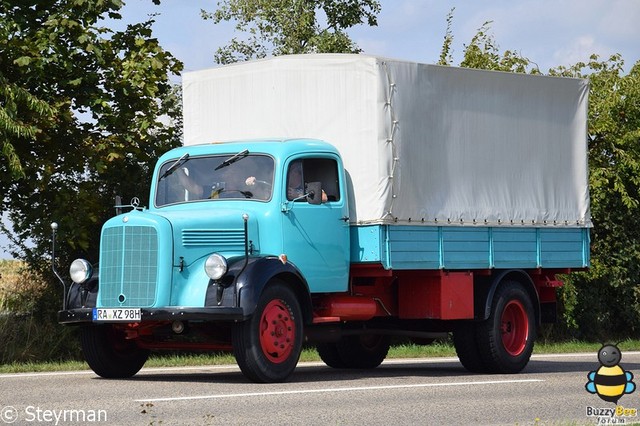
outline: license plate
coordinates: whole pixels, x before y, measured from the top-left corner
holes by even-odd
[[[93,321],[124,322],[137,322],[141,321],[141,310],[138,308],[93,308]]]

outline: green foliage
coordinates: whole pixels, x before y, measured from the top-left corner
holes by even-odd
[[[218,49],[215,55],[216,62],[222,64],[265,57],[270,54],[275,55],[310,53],[357,53],[361,51],[345,32],[348,28],[365,23],[370,26],[378,25],[376,16],[380,9],[379,1],[375,0],[224,0],[218,2],[218,8],[214,13],[202,12],[204,19],[211,19],[217,24],[221,22],[236,22],[235,29],[248,35],[244,40],[233,38],[228,45]]]
[[[637,222],[640,212],[640,61],[633,66],[628,74],[624,75],[624,62],[618,54],[603,62],[595,55],[586,63],[579,63],[571,67],[551,70],[552,75],[587,78],[590,82],[589,149],[591,208],[594,227],[591,232],[592,244],[591,248],[592,266],[588,272],[570,275],[565,293],[571,294],[570,317],[580,335],[591,335],[606,336],[612,333],[635,335],[640,329],[640,229]]]
[[[121,0],[90,1],[86,0],[0,0],[0,155],[8,160],[0,162],[0,189],[4,195],[0,205],[0,211],[7,211],[15,232],[12,238],[14,254],[26,260],[34,269],[43,265],[42,260],[50,250],[50,222],[60,222],[59,251],[62,265],[79,256],[97,260],[100,224],[113,214],[113,200],[116,193],[127,199],[137,194],[145,203],[152,167],[159,154],[179,144],[181,133],[180,94],[170,81],[169,76],[180,72],[182,64],[162,48],[152,34],[152,20],[127,26],[125,30],[116,32],[99,25],[105,18],[120,19]]]
[[[501,54],[499,46],[490,30],[491,21],[487,21],[479,28],[468,45],[464,45],[463,58],[459,66],[469,68],[509,72],[539,74],[540,72],[535,64],[528,59],[515,52],[508,50]],[[444,40],[443,45],[438,63],[440,65],[453,65],[453,60],[452,55],[453,35],[451,29],[454,9],[452,9],[447,16],[447,27]]]
[[[444,38],[443,45],[441,49],[441,53],[439,58],[438,65],[451,65],[453,62],[452,52],[453,36],[452,28],[453,16],[453,12],[456,10],[453,7],[447,15],[446,20],[447,24]]]
[[[20,87],[7,81],[7,79],[0,75],[0,140],[1,148],[0,152],[7,162],[8,171],[13,179],[26,177],[12,140],[14,139],[33,138],[41,131],[36,125],[22,121],[21,116],[26,115],[32,115],[41,119],[51,118],[54,112],[53,108]]]
[[[589,79],[590,84],[588,130],[588,151],[590,178],[591,213],[594,226],[591,232],[591,267],[589,271],[570,274],[565,280],[566,284],[559,294],[565,322],[562,332],[585,338],[605,340],[614,336],[635,335],[640,329],[640,228],[637,223],[640,212],[640,61],[633,66],[628,74],[624,76],[624,62],[618,54],[604,61],[593,55],[587,63],[578,63],[570,67],[561,67],[549,70],[549,75]],[[490,22],[485,22],[464,50],[464,57],[459,66],[509,72],[540,73],[537,66],[529,60],[512,51],[501,53],[490,30]],[[440,58],[440,64],[451,65],[451,13],[447,19],[447,31]]]

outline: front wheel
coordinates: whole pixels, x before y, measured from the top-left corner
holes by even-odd
[[[528,293],[521,283],[513,281],[506,281],[501,283],[494,296],[490,315],[488,320],[478,324],[477,331],[477,337],[478,349],[488,371],[500,373],[516,373],[522,370],[528,363],[532,353],[536,334],[536,324],[533,303]]]
[[[112,379],[132,377],[142,368],[149,356],[149,350],[138,347],[134,341],[126,340],[123,332],[109,324],[89,325],[80,328],[80,341],[85,359],[92,370],[101,377]]]
[[[275,280],[264,290],[257,305],[256,310],[249,320],[239,323],[234,326],[232,334],[233,350],[236,360],[243,374],[252,381],[263,383],[282,382],[288,379],[295,369],[301,352],[303,335],[303,325],[300,305],[293,291],[283,282],[279,280]]]

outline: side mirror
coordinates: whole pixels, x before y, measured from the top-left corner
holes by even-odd
[[[306,190],[307,198],[308,203],[314,205],[318,205],[322,203],[322,193],[321,182],[311,182],[307,184]]]

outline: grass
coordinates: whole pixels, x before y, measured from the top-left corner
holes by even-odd
[[[198,354],[170,355],[154,354],[144,365],[148,368],[198,366],[236,364],[232,354],[220,353],[215,354]],[[388,358],[392,359],[413,358],[443,357],[456,356],[454,346],[448,342],[437,342],[431,345],[425,346],[410,344],[395,345],[390,349]],[[67,362],[17,363],[0,365],[0,374],[12,373],[88,370],[88,366],[83,361],[65,361]],[[594,358],[598,350],[602,345],[597,343],[574,341],[560,343],[536,343],[534,354],[563,353],[594,353]],[[626,340],[617,344],[622,352],[640,350],[640,340]],[[314,348],[305,348],[300,357],[300,362],[321,361]]]

